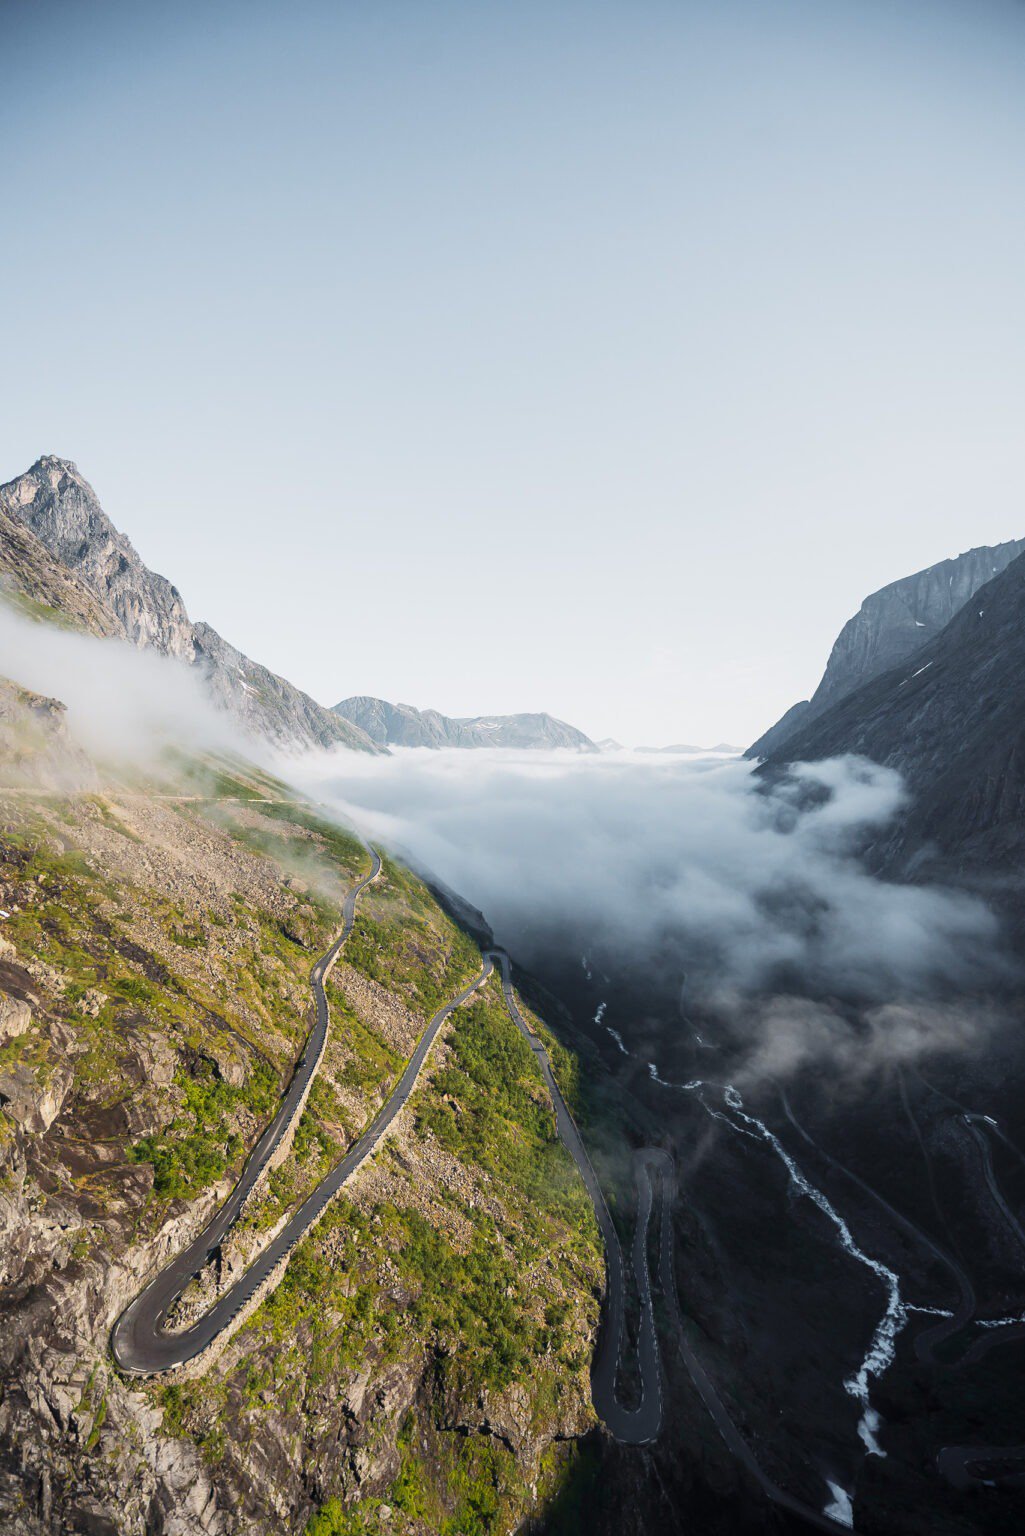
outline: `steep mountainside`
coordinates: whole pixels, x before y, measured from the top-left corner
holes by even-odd
[[[369,696],[354,696],[334,705],[335,712],[359,727],[375,742],[383,746],[457,747],[464,748],[498,747],[517,748],[568,748],[587,751],[597,750],[594,743],[576,728],[545,713],[524,713],[512,715],[453,718],[434,710],[422,711],[408,704],[394,704]]]
[[[0,491],[0,579],[7,597],[17,607],[33,617],[47,619],[94,635],[125,637],[124,626],[112,610],[99,600],[87,585],[53,557],[32,531],[20,522],[4,504]]]
[[[207,625],[193,625],[175,586],[146,567],[128,539],[113,526],[90,487],[71,462],[44,455],[27,472],[0,488],[0,519],[23,525],[67,574],[67,597],[84,589],[100,601],[97,611],[110,615],[107,629],[97,630],[94,616],[85,625],[94,632],[113,633],[112,623],[132,642],[204,670],[214,698],[249,730],[284,745],[344,745],[363,750],[376,750],[365,734],[288,683],[237,652]],[[0,543],[0,557],[17,585],[17,570],[6,564],[10,540]],[[39,599],[65,612],[62,603]],[[10,551],[16,567],[18,550]]]
[[[855,689],[916,653],[942,630],[978,589],[1025,551],[1025,539],[972,550],[890,584],[864,600],[859,613],[846,623],[834,645],[822,680],[811,700],[796,704],[747,751],[748,757],[769,757],[785,747],[799,731]]]
[[[884,853],[889,862],[924,864],[935,856],[960,870],[989,871],[999,879],[1018,872],[1025,847],[1025,715],[1022,686],[1025,675],[1025,555],[982,586],[940,634],[918,649],[912,658],[854,691],[815,719],[801,725],[785,745],[769,754],[766,768],[853,752],[901,770],[913,796]]]
[[[10,785],[11,759],[36,749],[52,764],[66,751],[59,705],[6,685],[0,690],[0,1399],[0,1529],[8,1536],[291,1536],[508,1532],[542,1509],[574,1471],[577,1439],[594,1425],[587,1380],[604,1269],[588,1198],[559,1140],[533,1055],[508,1018],[495,979],[453,1017],[390,1136],[295,1250],[282,1280],[217,1356],[185,1379],[123,1377],[109,1356],[110,1325],[151,1274],[188,1243],[225,1196],[302,1053],[310,1021],[309,970],[340,926],[342,896],[369,863],[365,848],[265,776],[240,764],[182,765],[176,783],[98,783],[61,795]],[[433,1011],[480,971],[481,955],[411,873],[386,858],[328,986],[331,1020],[326,1050],[293,1139],[183,1302],[176,1327],[223,1290],[360,1133],[390,1090]],[[568,1085],[573,1061],[538,1024]]]

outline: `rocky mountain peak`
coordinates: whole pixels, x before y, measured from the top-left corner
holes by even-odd
[[[77,480],[84,485],[86,483],[80,474],[75,463],[68,459],[64,459],[52,454],[44,454],[30,467],[29,474],[45,474],[51,477],[52,484],[62,476],[67,475]]]
[[[0,488],[0,568],[25,590],[17,575],[32,564],[34,595],[73,618],[84,619],[92,633],[120,633],[134,644],[199,668],[215,701],[252,733],[288,746],[343,745],[363,750],[376,750],[364,732],[230,646],[210,626],[193,624],[177,587],[145,564],[129,539],[109,520],[92,487],[70,460],[44,454],[24,473]],[[41,573],[39,547],[66,578],[63,584],[50,566]],[[89,612],[82,591],[98,600],[98,614]],[[20,527],[24,531],[21,542],[10,531]]]
[[[178,590],[164,577],[148,569],[129,540],[110,522],[93,490],[71,461],[45,454],[27,472],[0,489],[0,502],[26,525],[57,559],[86,583],[119,619],[128,638],[141,647],[191,662],[195,651],[191,623]]]

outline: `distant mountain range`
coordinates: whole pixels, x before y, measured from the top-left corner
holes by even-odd
[[[1025,844],[1025,556],[1025,540],[978,551],[896,584],[865,603],[860,616],[893,612],[892,592],[903,587],[911,611],[940,614],[966,593],[946,625],[879,672],[874,656],[900,651],[900,626],[888,637],[881,626],[876,650],[862,646],[868,679],[845,689],[821,711],[806,710],[778,745],[770,744],[761,770],[770,774],[790,763],[856,753],[901,771],[911,791],[911,801],[894,826],[886,845],[875,850],[877,862],[914,873],[938,867],[953,875],[970,874],[1004,886],[1012,875],[1018,883]],[[765,738],[749,751],[761,756]],[[847,641],[848,656],[860,653]],[[990,580],[976,581],[988,568]]]
[[[747,750],[747,757],[773,757],[817,718],[857,688],[909,658],[931,641],[982,587],[1025,551],[1025,538],[989,547],[980,547],[934,565],[888,585],[865,599],[858,613],[846,623],[834,645],[823,677],[811,700],[794,704],[785,715]]]
[[[533,713],[453,718],[431,709],[422,711],[409,704],[394,704],[372,696],[353,696],[334,705],[335,712],[356,726],[379,746],[485,748],[551,749],[562,748],[591,752],[599,749],[582,731],[546,713]]]
[[[720,743],[712,747],[678,744],[661,747],[654,747],[642,746],[635,748],[638,752],[648,754],[726,755],[731,754],[739,754],[742,749],[726,743]]]

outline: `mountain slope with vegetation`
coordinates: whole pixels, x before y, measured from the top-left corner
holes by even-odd
[[[72,793],[0,792],[1,1026],[0,1067],[0,1316],[0,1512],[12,1536],[68,1531],[224,1533],[377,1529],[382,1504],[397,1510],[396,1531],[508,1530],[558,1484],[570,1441],[593,1425],[587,1376],[603,1271],[589,1204],[556,1137],[542,1085],[493,988],[455,1019],[394,1135],[295,1253],[283,1281],[199,1380],[141,1383],[119,1377],[106,1348],[112,1322],[149,1273],[201,1226],[237,1175],[246,1151],[271,1113],[308,1030],[308,970],[339,924],[342,895],[367,861],[360,844],[262,776],[239,766],[178,764],[175,779]],[[330,1044],[290,1152],[182,1306],[204,1306],[350,1143],[385,1096],[431,1012],[479,969],[479,954],[413,875],[386,860],[332,983]]]

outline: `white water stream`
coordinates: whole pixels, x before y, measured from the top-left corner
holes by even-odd
[[[887,1266],[864,1252],[856,1242],[845,1219],[838,1213],[824,1193],[812,1185],[772,1131],[762,1121],[745,1113],[741,1094],[729,1085],[724,1092],[724,1101],[737,1117],[755,1130],[772,1148],[783,1162],[794,1188],[813,1202],[835,1226],[842,1248],[878,1278],[886,1291],[887,1303],[859,1369],[844,1382],[844,1387],[862,1406],[859,1435],[870,1454],[886,1456],[876,1437],[881,1421],[870,1402],[869,1387],[871,1378],[881,1376],[894,1360],[897,1337],[908,1321],[909,1310],[901,1295],[899,1275]]]

